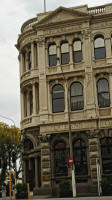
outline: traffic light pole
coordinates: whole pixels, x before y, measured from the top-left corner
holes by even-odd
[[[16,139],[15,128],[15,124],[14,120],[13,120],[10,118],[0,115],[0,117],[8,120],[12,121],[14,125],[14,151],[16,154]],[[16,177],[16,169],[17,171],[16,166],[16,159],[14,164],[15,172],[15,200],[16,200],[16,186],[17,182]]]

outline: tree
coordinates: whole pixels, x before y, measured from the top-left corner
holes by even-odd
[[[0,176],[0,185],[3,185],[4,182],[8,173],[8,169],[11,168],[14,172],[15,168],[15,163],[14,165],[12,157],[15,153],[16,158],[14,159],[19,159],[21,156],[21,147],[20,136],[20,132],[19,128],[18,128],[14,126],[10,126],[4,123],[0,123],[0,157],[2,161],[2,166]],[[21,166],[20,164],[19,169],[17,172],[17,177],[21,170]]]

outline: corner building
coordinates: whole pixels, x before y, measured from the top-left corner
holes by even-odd
[[[22,142],[23,182],[29,182],[30,186],[30,190],[33,190],[34,194],[53,194],[57,192],[58,184],[61,180],[66,179],[71,180],[71,168],[68,163],[68,159],[70,154],[68,118],[68,105],[70,112],[71,136],[71,140],[76,179],[77,195],[90,194],[97,194],[97,181],[96,158],[98,158],[101,168],[101,176],[112,178],[112,13],[112,4],[107,4],[97,7],[89,8],[85,5],[69,8],[60,7],[53,11],[39,14],[34,18],[27,21],[22,25],[21,30],[16,46],[19,52],[20,76],[21,106],[21,126]],[[69,105],[67,102],[67,95],[69,99]]]

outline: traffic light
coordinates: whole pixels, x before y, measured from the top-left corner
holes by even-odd
[[[16,152],[12,152],[12,162],[15,163],[16,161]]]

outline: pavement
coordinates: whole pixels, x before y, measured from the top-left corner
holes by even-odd
[[[46,196],[31,196],[30,199],[33,200],[39,200],[37,199],[46,200],[112,200],[112,196],[103,196],[97,197],[99,196],[91,197],[83,197],[69,198],[54,198]],[[10,197],[3,197],[1,198],[0,199],[1,200],[10,200]],[[11,200],[15,200],[15,199],[14,195],[12,198],[11,196]]]

